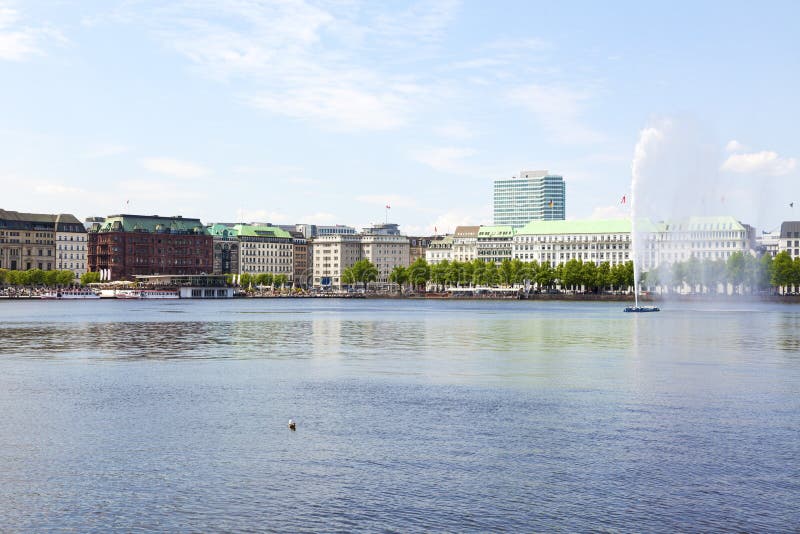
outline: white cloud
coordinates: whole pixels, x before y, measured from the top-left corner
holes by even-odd
[[[17,10],[12,8],[9,3],[0,1],[0,60],[21,61],[35,55],[43,54],[42,46],[48,41],[54,40],[61,41],[65,40],[62,34],[53,28],[46,26],[30,26],[23,24],[21,15]]]
[[[775,151],[759,151],[761,152],[734,154],[730,155],[723,164],[721,168],[724,171],[745,174],[761,174],[773,176],[782,176],[791,173],[797,166],[797,160],[794,158],[786,158],[780,157]]]
[[[478,209],[472,211],[461,209],[450,210],[438,216],[432,223],[427,226],[427,233],[433,233],[444,234],[453,232],[457,226],[468,225],[484,225],[491,224],[491,215],[488,208]]]
[[[725,145],[725,150],[730,153],[739,152],[743,152],[748,150],[748,147],[736,140],[731,140]]]
[[[292,222],[288,216],[282,213],[259,209],[253,209],[239,208],[236,212],[237,222],[249,223],[252,222],[258,222],[278,224],[290,224]]]
[[[309,215],[302,216],[298,222],[308,224],[324,225],[343,224],[340,218],[334,214],[326,212],[317,212]]]
[[[146,158],[141,160],[142,166],[149,171],[178,178],[198,178],[211,174],[210,170],[200,165],[190,162],[171,158],[161,157],[155,157],[153,158]]]
[[[464,161],[476,153],[473,149],[458,147],[437,147],[416,151],[411,155],[414,160],[429,166],[435,170],[442,172],[456,174],[466,174],[470,172],[470,166]]]
[[[591,98],[591,94],[585,91],[575,91],[564,87],[548,86],[533,84],[511,90],[508,95],[511,101],[525,108],[534,114],[544,129],[558,141],[569,144],[590,144],[605,140],[605,136],[584,124],[581,118],[583,103]]]
[[[619,205],[598,206],[594,208],[590,217],[592,219],[627,219],[631,216],[629,211],[623,204],[617,204]]]
[[[102,144],[91,148],[85,153],[84,157],[90,159],[98,159],[118,155],[130,152],[134,149],[128,145],[110,144]]]
[[[145,21],[164,43],[188,59],[196,70],[213,79],[225,81],[245,103],[273,114],[316,123],[323,128],[350,131],[390,130],[406,124],[429,92],[416,81],[417,72],[404,76],[396,68],[389,72],[382,61],[372,62],[370,56],[408,59],[408,48],[437,41],[457,6],[454,2],[418,3],[400,12],[386,13],[385,6],[364,5],[359,7],[332,2],[314,6],[302,0],[249,2],[234,0],[219,0],[215,2],[185,2],[158,9]]]
[[[416,203],[415,199],[405,196],[393,194],[388,194],[386,195],[360,195],[355,197],[357,201],[378,206],[384,207],[388,204],[392,208],[397,208],[402,207],[407,208],[411,208],[415,207]]]
[[[248,100],[253,106],[274,113],[308,121],[321,120],[334,128],[348,131],[359,130],[389,130],[403,125],[406,121],[403,109],[406,104],[405,100],[395,92],[378,93],[365,91],[352,87],[340,87],[314,86],[253,97]]]
[[[70,186],[66,186],[62,184],[46,182],[35,184],[34,188],[34,192],[39,194],[61,196],[68,195],[72,195],[84,193],[82,189]]]
[[[450,121],[442,124],[434,128],[434,132],[439,136],[451,139],[466,140],[475,137],[477,130],[464,122]]]

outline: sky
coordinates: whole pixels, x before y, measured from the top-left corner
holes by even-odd
[[[459,224],[492,224],[492,180],[542,168],[565,177],[567,219],[627,217],[632,168],[637,146],[648,146],[644,192],[649,181],[665,216],[691,198],[707,215],[730,215],[765,230],[774,230],[782,220],[800,219],[800,104],[800,34],[795,30],[800,10],[798,2],[613,2],[463,1],[410,2],[207,0],[162,2],[140,1],[0,0],[0,208],[19,211],[72,213],[81,218],[123,213],[195,216],[206,222],[248,222],[367,225],[388,219],[410,235],[450,232]]]

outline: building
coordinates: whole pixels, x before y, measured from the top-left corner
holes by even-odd
[[[658,224],[656,229],[650,235],[650,239],[656,241],[652,251],[656,255],[643,263],[645,268],[661,264],[685,261],[692,257],[702,260],[726,260],[735,252],[745,252],[750,250],[748,232],[744,225],[731,216],[708,216],[704,217],[692,217]]]
[[[454,230],[452,245],[452,260],[463,262],[471,261],[477,257],[477,242],[478,234],[480,230],[481,226],[459,226]]]
[[[362,257],[369,260],[378,269],[378,276],[375,282],[378,286],[389,286],[389,276],[393,269],[398,266],[409,267],[410,245],[408,237],[401,235],[396,224],[390,225],[379,225],[364,229],[365,233],[361,237],[361,245]]]
[[[510,226],[481,226],[478,232],[476,244],[476,253],[478,258],[485,262],[492,262],[498,264],[507,259],[511,260],[513,245],[514,229]]]
[[[787,251],[793,259],[800,258],[800,221],[786,221],[781,224],[779,243],[778,247],[780,252]]]
[[[138,275],[180,275],[209,274],[213,269],[213,240],[199,219],[177,216],[169,217],[121,214],[106,217],[102,223],[94,223],[88,234],[88,269],[93,272],[102,272],[108,280],[129,280]]]
[[[565,220],[565,184],[562,176],[550,174],[546,171],[521,171],[519,176],[494,181],[494,224],[519,228],[534,220]]]
[[[446,261],[451,262],[453,259],[453,236],[450,235],[439,238],[433,239],[425,251],[425,258],[428,264],[433,265]]]
[[[60,215],[25,213],[0,209],[0,268],[12,270],[29,270],[33,269],[48,270],[58,269],[56,249],[56,222]],[[81,224],[72,215],[63,215],[65,223],[70,218]]]
[[[308,288],[311,280],[311,258],[310,256],[311,248],[308,244],[308,241],[302,232],[294,230],[289,232],[292,237],[293,247],[293,280],[296,287]]]
[[[213,274],[239,274],[240,245],[237,233],[231,224],[219,224],[207,225],[207,230],[213,239]]]
[[[431,243],[437,237],[412,237],[408,237],[410,249],[409,250],[409,261],[412,265],[418,258],[426,258],[426,252]]]
[[[631,224],[628,219],[615,220],[544,221],[532,221],[517,231],[512,240],[512,257],[527,262],[535,261],[541,264],[548,263],[553,266],[565,263],[574,258],[585,262],[590,261],[596,264],[607,262],[613,266],[632,259],[631,242]]]
[[[314,287],[328,287],[341,288],[341,281],[342,273],[362,258],[361,237],[357,235],[341,234],[331,234],[314,238],[311,242],[312,251],[311,256],[313,264],[312,270]]]
[[[302,232],[306,239],[310,239],[322,236],[333,235],[357,235],[357,230],[353,227],[342,225],[334,225],[328,226],[308,224],[295,224],[295,230]]]
[[[61,270],[70,270],[78,278],[87,272],[88,267],[87,252],[88,240],[86,228],[79,220],[72,215],[66,214],[55,215],[56,269]]]
[[[763,232],[760,236],[756,238],[756,243],[755,250],[761,254],[768,254],[774,258],[778,253],[780,249],[780,241],[781,235],[779,230],[772,232]]]
[[[293,254],[294,244],[292,235],[278,227],[257,225],[239,224],[233,226],[240,243],[240,252],[239,261],[240,273],[256,274],[267,273],[275,275],[285,275],[288,281],[292,283],[294,276],[294,265]]]

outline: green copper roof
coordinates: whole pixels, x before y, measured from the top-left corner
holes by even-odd
[[[523,227],[517,230],[517,235],[541,235],[564,234],[588,234],[611,233],[629,233],[631,230],[631,221],[627,219],[608,219],[606,220],[575,220],[553,221],[532,221]],[[645,230],[645,224],[640,224],[637,229]]]
[[[509,226],[481,226],[477,237],[482,238],[513,237],[515,233],[513,227]]]
[[[102,232],[129,232],[198,234],[205,235],[207,231],[203,226],[200,220],[195,218],[148,216],[123,214],[108,216],[97,231]]]
[[[665,222],[666,231],[703,231],[730,230],[743,231],[744,227],[732,216],[706,216],[702,217],[696,216],[679,219]]]
[[[210,235],[217,237],[237,237],[237,232],[234,227],[223,224],[217,224],[219,223],[207,226],[207,230]]]
[[[278,227],[272,226],[263,226],[253,225],[237,224],[234,229],[239,237],[270,237],[291,239],[292,237],[290,233]]]

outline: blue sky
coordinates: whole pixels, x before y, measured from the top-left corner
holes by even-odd
[[[390,218],[411,234],[450,231],[458,224],[491,224],[491,182],[526,169],[548,169],[566,178],[568,218],[624,216],[628,208],[618,202],[630,189],[632,160],[641,132],[659,128],[662,147],[648,152],[651,182],[665,217],[687,197],[704,199],[701,208],[711,214],[730,214],[766,230],[800,214],[787,205],[800,199],[800,149],[795,125],[800,124],[800,38],[795,30],[800,8],[796,2],[668,2],[659,6],[640,2],[410,2],[199,0],[181,2],[0,0],[0,207],[22,211],[71,212],[80,217],[126,212],[199,216],[206,222],[244,220],[362,225],[384,220],[384,205],[391,204]],[[661,203],[666,182],[673,193]]]

